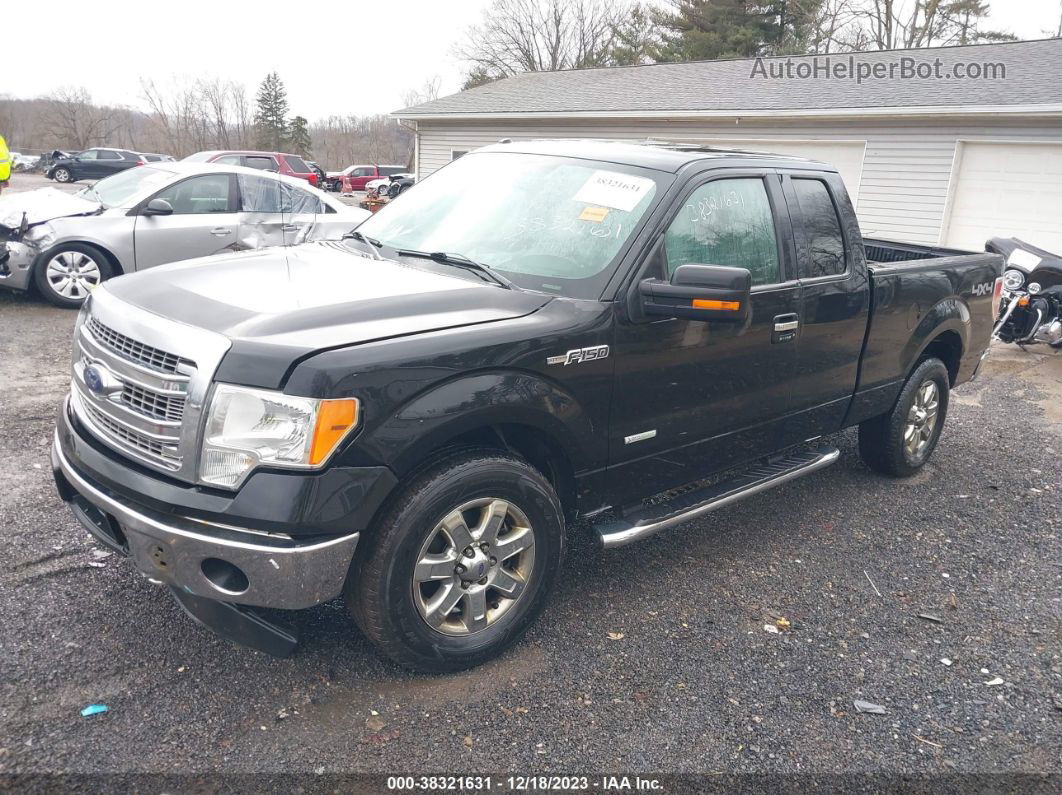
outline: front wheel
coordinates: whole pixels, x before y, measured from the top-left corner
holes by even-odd
[[[949,401],[949,374],[943,362],[936,358],[928,358],[920,362],[907,379],[893,408],[889,413],[862,423],[859,427],[859,449],[864,462],[874,470],[896,477],[904,477],[916,474],[927,461],[938,443],[946,417]]]
[[[60,246],[46,254],[44,259],[36,266],[35,281],[38,289],[43,297],[56,306],[67,308],[78,308],[84,303],[91,290],[113,274],[110,263],[101,251],[90,245],[78,243],[68,243]]]
[[[53,172],[53,177],[56,182],[63,183],[68,183],[74,181],[71,173],[66,167],[59,167]]]
[[[548,480],[526,461],[506,453],[491,451],[465,451],[448,456],[410,480],[360,549],[345,590],[348,606],[359,627],[384,653],[405,666],[428,672],[454,671],[474,666],[500,653],[522,635],[544,607],[560,569],[564,548],[563,508]]]

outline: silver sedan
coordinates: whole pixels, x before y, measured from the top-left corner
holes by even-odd
[[[367,211],[346,205],[298,179],[248,168],[197,163],[161,162],[125,170],[72,195],[50,188],[0,197],[0,286],[24,291],[34,284],[47,300],[62,307],[80,307],[91,289],[110,276],[140,271],[157,265],[231,251],[341,238],[369,215]]]

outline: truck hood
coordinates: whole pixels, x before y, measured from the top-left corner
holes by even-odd
[[[222,334],[233,342],[223,365],[227,379],[258,386],[278,387],[292,362],[310,353],[389,338],[516,318],[532,313],[550,301],[551,296],[502,288],[492,284],[469,279],[459,270],[452,275],[389,260],[375,260],[334,241],[283,248],[264,249],[192,260],[110,280],[100,287],[126,302],[169,319]]]
[[[0,225],[12,229],[17,229],[22,224],[24,214],[28,227],[62,217],[96,214],[101,208],[99,202],[90,200],[49,187],[31,191],[7,194],[0,197]]]

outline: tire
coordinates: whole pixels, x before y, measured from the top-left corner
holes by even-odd
[[[38,291],[50,303],[63,308],[80,308],[91,290],[113,275],[113,269],[106,255],[96,247],[81,243],[67,243],[56,247],[42,256],[35,269],[34,278]]]
[[[936,358],[926,358],[920,362],[907,379],[893,408],[889,413],[862,423],[859,427],[859,448],[861,457],[868,466],[878,472],[895,477],[908,477],[918,472],[931,456],[939,440],[946,418],[949,402],[949,373],[943,362]],[[930,400],[935,393],[935,401]]]
[[[70,171],[64,167],[58,167],[53,173],[53,178],[56,182],[63,183],[67,183],[75,181]]]
[[[403,487],[359,550],[344,591],[349,609],[360,629],[381,651],[400,664],[424,672],[448,672],[472,667],[494,656],[519,639],[543,609],[556,582],[564,552],[564,523],[561,503],[547,479],[523,459],[495,450],[466,450],[450,454],[414,476]],[[460,551],[461,527],[469,530],[473,543],[489,536],[487,517],[505,511],[495,535],[498,543],[473,551],[471,545]],[[516,599],[505,598],[498,586],[516,591]],[[478,602],[482,613],[468,609]],[[512,582],[523,580],[522,589]]]

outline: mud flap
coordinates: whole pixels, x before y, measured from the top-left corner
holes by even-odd
[[[295,651],[299,642],[297,633],[294,627],[269,620],[251,608],[205,598],[171,587],[170,589],[179,605],[197,623],[224,638],[276,657],[287,657]]]

